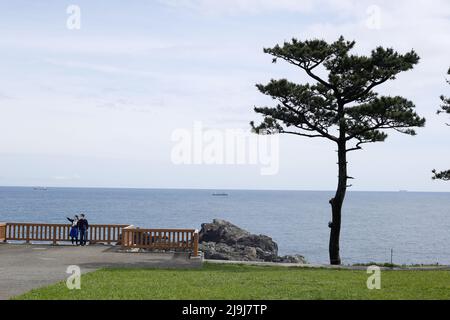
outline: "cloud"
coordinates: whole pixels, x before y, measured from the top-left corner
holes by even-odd
[[[81,179],[80,175],[76,174],[72,174],[74,175],[67,175],[69,176],[63,175],[54,176],[53,175],[52,180],[62,181],[79,180]]]
[[[83,34],[70,36],[65,35],[57,36],[43,36],[35,37],[35,35],[28,33],[11,35],[7,33],[0,33],[2,40],[0,44],[0,48],[24,50],[49,51],[53,53],[66,54],[101,55],[106,55],[110,56],[119,55],[145,55],[154,52],[168,50],[173,50],[177,48],[190,45],[181,41],[177,41],[177,43],[168,43],[167,41],[151,37],[141,36],[143,37],[131,37],[118,41],[117,38],[104,36],[105,37],[97,37]]]
[[[405,18],[412,12],[418,17],[430,14],[438,16],[446,16],[448,20],[450,2],[445,0],[398,0],[394,1],[388,0],[229,0],[225,1],[211,0],[158,0],[164,5],[174,8],[180,8],[199,12],[203,14],[227,15],[248,14],[257,14],[268,13],[277,11],[320,14],[331,13],[330,19],[339,16],[347,16],[362,17],[368,14],[367,9],[375,6],[380,7],[385,13],[402,11]],[[408,18],[417,21],[413,16]]]
[[[278,11],[283,11],[307,13],[319,8],[323,10],[334,9],[351,9],[353,5],[356,1],[350,0],[229,0],[225,1],[209,0],[159,0],[162,4],[176,8],[183,8],[197,11],[206,14],[229,14],[233,15],[240,14],[257,14]]]
[[[15,99],[9,95],[5,94],[4,95],[1,91],[0,94],[0,100],[8,100]]]
[[[61,61],[57,60],[47,59],[46,62],[51,64],[57,66],[74,69],[81,69],[96,72],[108,74],[121,75],[127,75],[145,77],[154,77],[159,75],[151,72],[150,72],[119,67],[111,65],[101,64],[89,63],[78,61]]]
[[[448,56],[450,49],[450,0],[210,0],[159,0],[164,6],[151,5],[153,17],[139,5],[129,6],[130,14],[124,14],[125,7],[111,8],[111,17],[121,17],[120,23],[104,24],[103,10],[85,10],[86,16],[101,23],[90,31],[58,33],[49,19],[30,20],[30,28],[25,30],[17,18],[7,24],[11,26],[0,32],[3,57],[0,63],[5,72],[0,99],[4,107],[0,122],[5,132],[14,132],[14,138],[9,135],[0,139],[3,152],[14,154],[62,154],[77,160],[79,156],[121,159],[123,168],[134,168],[134,159],[145,159],[146,165],[142,170],[152,169],[153,186],[159,187],[155,181],[165,181],[173,168],[164,166],[170,155],[170,134],[174,128],[189,126],[194,121],[201,121],[212,127],[247,128],[249,120],[259,120],[251,106],[273,102],[259,93],[253,83],[264,83],[270,79],[284,77],[301,84],[310,80],[288,64],[271,64],[271,57],[262,53],[262,48],[296,37],[300,39],[321,38],[334,42],[341,33],[348,39],[357,41],[355,54],[365,54],[378,45],[392,47],[402,53],[413,48],[423,57],[418,67],[381,88],[387,93],[403,95],[417,104],[420,114],[429,117],[427,127],[411,140],[394,134],[385,145],[373,145],[351,162],[359,182],[358,188],[373,188],[386,185],[390,176],[395,176],[399,184],[409,183],[408,189],[420,188],[439,189],[429,178],[429,168],[444,167],[440,159],[449,159],[449,152],[442,137],[449,133],[444,119],[435,115],[440,95],[449,89],[444,79],[450,63]],[[334,154],[329,145],[312,144],[307,140],[283,137],[282,171],[290,173],[274,182],[273,187],[328,188],[334,181]],[[108,184],[117,171],[104,168],[106,161],[80,164],[81,182],[100,181]],[[394,160],[383,176],[366,170],[367,164],[374,161],[371,157]],[[377,5],[381,13],[380,29],[367,28],[368,7]],[[73,178],[69,169],[62,168],[55,172],[54,166],[47,164],[49,182]],[[404,168],[404,154],[408,154],[408,161],[424,170],[425,177],[397,173]],[[197,181],[199,185],[214,184],[229,177],[219,171]],[[251,176],[241,176],[232,187],[260,187]],[[37,162],[28,155],[14,171],[19,176]],[[140,183],[143,174],[135,177],[127,176],[121,183]],[[307,175],[318,164],[322,173],[314,177]],[[192,182],[185,177],[173,183],[187,186]],[[78,160],[63,162],[69,166],[78,165]],[[19,97],[6,102],[4,96]]]

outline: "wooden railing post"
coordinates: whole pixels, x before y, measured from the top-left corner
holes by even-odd
[[[125,244],[127,235],[125,234],[127,233],[126,228],[123,228],[122,231],[121,235],[122,235],[121,241],[121,245],[122,249],[125,249],[126,245]]]
[[[0,223],[0,242],[5,242],[7,241],[6,236],[6,232],[7,224],[5,223]]]
[[[50,231],[52,234],[53,245],[56,245],[57,243],[56,230],[56,226],[50,226]]]
[[[30,225],[26,225],[26,236],[25,234],[26,243],[29,244],[30,242]]]
[[[107,239],[107,244],[111,244],[111,227],[109,226],[108,225],[106,230],[104,229],[107,234],[106,241]]]
[[[122,249],[126,249],[125,248],[130,246],[129,241],[130,243],[130,234],[132,234],[131,229],[132,229],[135,227],[131,225],[122,229],[122,239],[121,243]]]
[[[198,256],[198,250],[199,238],[199,234],[198,230],[195,230],[193,236],[193,256],[196,257]]]

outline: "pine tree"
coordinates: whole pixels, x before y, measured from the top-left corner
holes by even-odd
[[[450,114],[450,98],[446,97],[442,94],[441,99],[443,103],[441,107],[438,111],[438,114],[445,113],[446,113]],[[433,179],[438,180],[450,181],[450,170],[439,172],[435,170],[433,170],[434,175]],[[450,76],[450,70],[449,68],[448,73]],[[446,81],[450,84],[449,80]]]
[[[338,184],[335,195],[330,201],[332,212],[332,220],[329,225],[330,229],[329,254],[331,264],[337,265],[341,264],[339,245],[341,225],[341,213],[350,177],[347,172],[347,153],[361,149],[364,144],[385,141],[388,136],[385,130],[390,129],[409,135],[415,135],[414,127],[424,127],[425,119],[416,114],[414,103],[400,96],[381,96],[373,91],[376,87],[390,80],[394,80],[399,73],[413,68],[419,61],[419,57],[413,50],[403,55],[389,48],[378,47],[368,56],[359,56],[350,53],[356,44],[341,37],[335,43],[328,43],[322,40],[300,41],[296,39],[263,51],[273,56],[273,63],[283,60],[299,68],[314,80],[313,84],[297,84],[284,79],[270,81],[267,85],[258,84],[257,87],[261,93],[272,97],[277,102],[275,107],[255,107],[255,112],[264,116],[263,122],[257,125],[250,123],[256,133],[273,134],[279,133],[311,138],[325,138],[336,144],[338,156]]]

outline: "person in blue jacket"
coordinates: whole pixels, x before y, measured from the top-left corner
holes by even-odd
[[[78,215],[75,215],[73,219],[72,219],[68,217],[67,218],[71,223],[71,227],[69,235],[73,246],[74,244],[78,245],[78,223],[79,219]]]
[[[89,224],[87,219],[86,219],[84,214],[81,214],[77,224],[78,228],[80,241],[80,245],[82,246],[86,245],[87,239],[87,231],[89,228]]]

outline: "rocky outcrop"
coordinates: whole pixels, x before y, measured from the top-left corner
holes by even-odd
[[[206,223],[202,224],[199,234],[199,248],[203,253],[206,259],[221,260],[252,261],[279,262],[288,263],[306,263],[304,257],[300,256],[278,256],[278,245],[270,237],[263,235],[255,235],[225,220],[216,219],[211,223]]]

